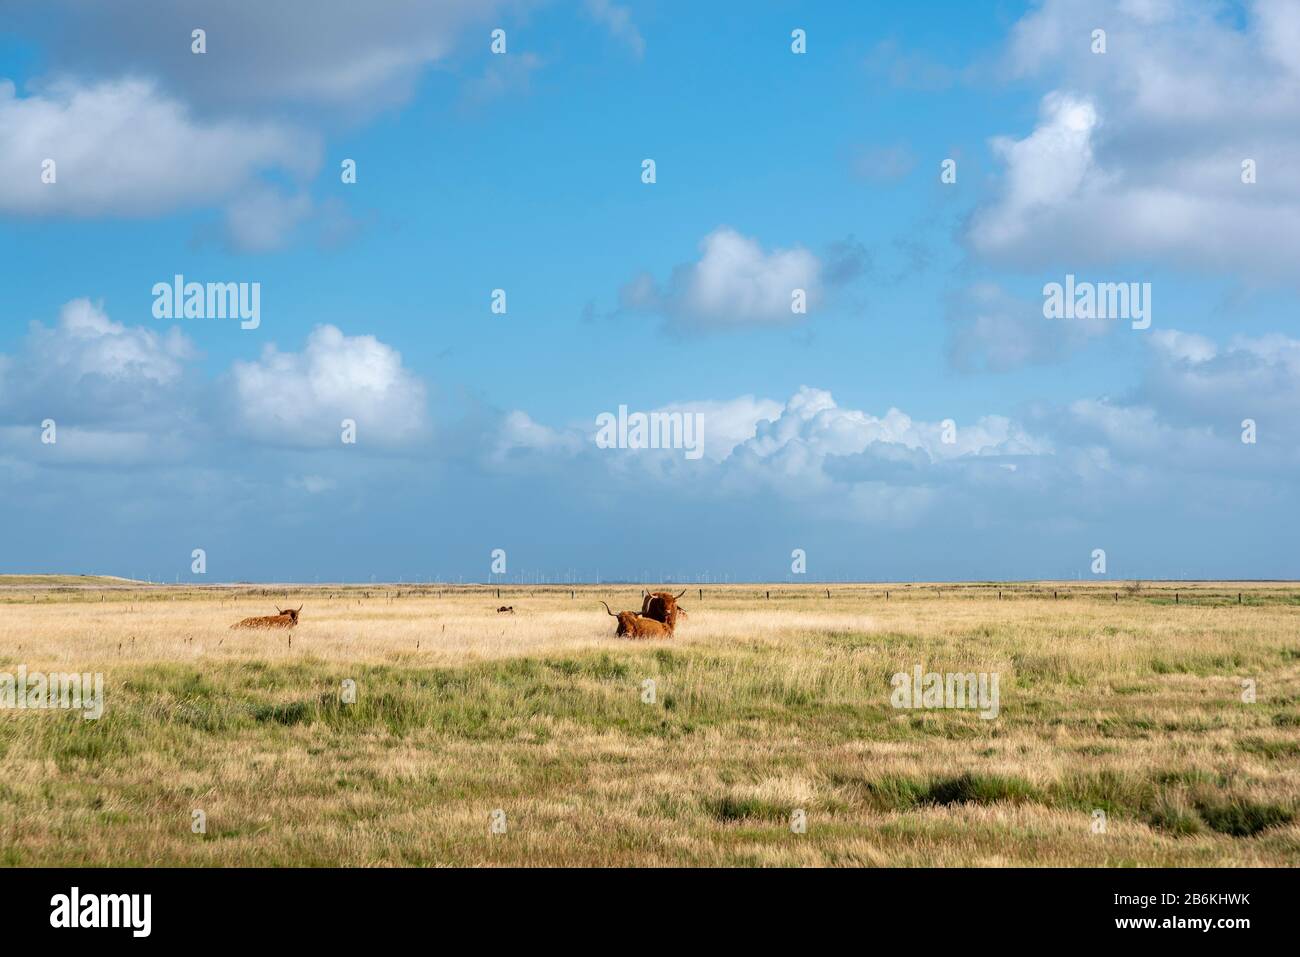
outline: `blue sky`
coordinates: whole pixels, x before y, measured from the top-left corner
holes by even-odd
[[[1106,577],[1296,577],[1300,354],[1295,268],[1300,241],[1300,11],[1281,1],[1234,4],[1178,0],[910,5],[551,2],[207,3],[201,13],[158,0],[98,5],[58,0],[6,5],[0,67],[0,239],[7,319],[0,328],[0,571],[99,572],[171,580],[486,580],[493,548],[506,551],[505,579],[868,580],[1093,577],[1093,550],[1106,551]],[[181,273],[190,281],[260,283],[261,322],[155,318],[153,286]],[[1088,282],[1150,284],[1151,328],[1120,319],[1046,320],[1042,288],[1071,274]],[[700,416],[704,451],[600,447],[596,416],[619,409]],[[790,312],[793,289],[807,294],[807,314]],[[342,419],[357,422],[357,442],[340,441]],[[506,291],[506,314],[490,311],[493,289]],[[206,53],[191,52],[193,29],[205,29]],[[792,550],[806,552],[806,575],[792,572]],[[505,30],[506,52],[490,51],[492,30]],[[191,571],[193,549],[207,553],[204,575]],[[806,31],[806,53],[792,51],[792,30]]]

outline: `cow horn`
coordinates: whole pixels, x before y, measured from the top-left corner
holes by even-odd
[[[302,609],[303,605],[301,603],[299,607],[296,611],[300,613]]]
[[[685,593],[687,589],[683,589],[684,590],[674,597],[679,600]]]
[[[602,599],[601,604],[605,606],[608,614],[613,617],[619,617],[610,610],[608,605]]]

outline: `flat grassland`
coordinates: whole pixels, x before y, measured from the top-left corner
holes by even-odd
[[[1300,585],[1289,583],[705,586],[682,599],[690,617],[671,641],[620,641],[599,602],[639,609],[639,590],[632,586],[503,587],[360,586],[185,587],[0,579],[0,671],[103,672],[104,717],[94,722],[75,712],[0,710],[0,863],[12,865],[1292,865],[1300,863]],[[987,721],[972,710],[899,710],[890,705],[890,677],[920,664],[926,671],[999,673],[1000,715]],[[230,631],[243,616],[271,614],[275,603],[305,606],[294,633]],[[340,700],[347,679],[356,682],[355,703]],[[791,829],[794,811],[806,814],[806,833]],[[206,814],[206,833],[192,831],[195,810]],[[494,834],[489,821],[501,809],[506,832]],[[1244,680],[1254,681],[1256,701],[1243,701]]]

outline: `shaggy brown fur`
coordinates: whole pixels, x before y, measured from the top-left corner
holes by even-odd
[[[675,596],[668,592],[644,593],[643,604],[641,616],[665,623],[670,624],[670,628],[674,628],[679,617],[688,617],[685,609],[677,605],[677,600],[685,594],[686,588]]]
[[[300,605],[298,609],[292,609],[280,610],[276,605],[278,614],[274,616],[251,617],[244,619],[232,626],[232,628],[293,628],[298,624],[299,614],[303,606]]]
[[[645,638],[672,637],[673,629],[671,625],[643,617],[634,612],[628,611],[614,613],[604,601],[602,601],[609,615],[618,619],[616,637]]]

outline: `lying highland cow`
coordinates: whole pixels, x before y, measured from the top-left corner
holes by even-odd
[[[616,637],[649,638],[672,637],[673,631],[673,625],[643,617],[635,612],[623,611],[615,614],[603,600],[602,602],[609,615],[618,619]]]
[[[278,614],[273,616],[250,617],[242,620],[231,627],[236,629],[243,628],[293,628],[298,624],[299,614],[303,606],[301,604],[298,609],[292,609],[280,610],[276,605]]]

